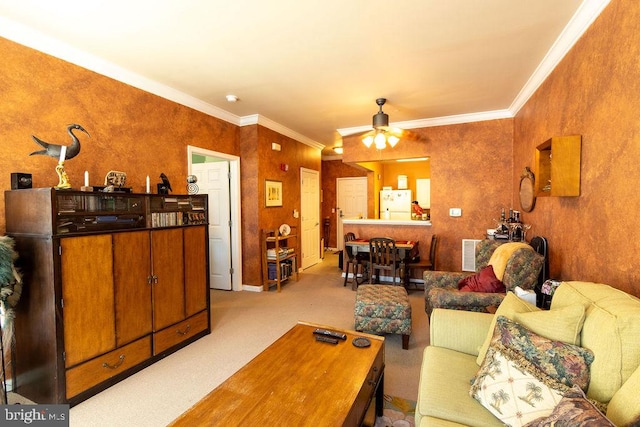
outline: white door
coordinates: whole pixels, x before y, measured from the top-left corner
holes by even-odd
[[[209,195],[208,201],[209,215],[209,244],[210,266],[210,287],[214,289],[232,290],[231,269],[231,256],[230,195],[229,162],[223,160],[213,162],[192,164],[192,173],[198,177],[197,184],[199,188],[199,193],[205,193]]]
[[[317,263],[320,258],[320,235],[319,210],[320,206],[319,195],[319,172],[309,169],[301,168],[301,213],[301,245],[302,249],[301,258],[301,267],[305,269]]]
[[[368,202],[367,196],[368,185],[366,177],[354,177],[352,178],[337,178],[336,188],[337,212],[337,249],[340,250],[344,249],[344,237],[342,219],[347,219],[366,218]]]

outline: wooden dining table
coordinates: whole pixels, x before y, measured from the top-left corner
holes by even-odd
[[[396,240],[395,243],[398,253],[398,257],[400,260],[400,266],[406,273],[406,263],[413,249],[418,245],[418,241],[404,240]],[[369,243],[369,239],[365,238],[358,238],[344,243],[346,246],[350,247],[354,256],[358,253],[368,253],[370,249]],[[406,287],[407,284],[407,275],[405,274],[404,283]]]

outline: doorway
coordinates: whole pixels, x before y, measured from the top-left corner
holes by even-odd
[[[301,258],[301,268],[305,269],[319,262],[320,256],[320,226],[319,219],[320,215],[319,211],[320,207],[319,190],[319,172],[314,170],[304,168],[300,168],[301,208],[301,229],[302,227],[301,242],[302,249]]]
[[[188,145],[188,172],[198,177],[199,194],[208,194],[209,211],[209,255],[210,287],[216,289],[240,291],[242,287],[241,221],[240,176],[240,157]]]
[[[350,177],[346,178],[336,178],[336,196],[337,208],[336,241],[338,250],[344,250],[343,219],[358,219],[367,217],[368,195],[367,193],[368,185],[367,177]]]

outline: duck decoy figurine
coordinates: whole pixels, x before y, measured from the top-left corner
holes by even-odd
[[[72,145],[67,146],[65,159],[71,159],[79,154],[81,147],[79,139],[73,134],[73,130],[76,129],[82,131],[90,137],[89,133],[79,124],[71,124],[67,126],[67,130],[72,139]],[[51,144],[41,140],[32,134],[33,140],[45,149],[30,153],[30,155],[47,155],[58,159],[60,156],[62,146],[57,144]]]

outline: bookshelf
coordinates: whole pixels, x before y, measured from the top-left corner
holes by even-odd
[[[280,235],[277,230],[262,230],[263,256],[263,287],[266,292],[275,284],[278,293],[280,292],[282,283],[287,281],[295,275],[295,280],[298,280],[297,246],[297,227],[291,227],[291,232],[287,235]]]

